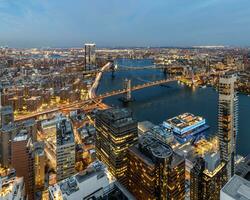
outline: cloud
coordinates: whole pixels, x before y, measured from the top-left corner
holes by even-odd
[[[149,0],[74,0],[0,0],[0,45],[7,42],[13,45],[23,44],[25,40],[27,44],[35,46],[50,45],[50,46],[81,45],[85,41],[95,41],[102,45],[125,45],[130,46],[144,44],[147,46],[160,45],[190,45],[208,41],[210,44],[212,41],[228,43],[241,44],[243,40],[250,41],[248,33],[250,25],[250,2],[246,0],[237,1],[233,0],[159,0],[155,1]],[[221,34],[223,34],[223,41],[222,39]]]

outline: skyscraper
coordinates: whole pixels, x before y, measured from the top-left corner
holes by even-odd
[[[12,141],[11,148],[11,163],[12,167],[16,170],[16,175],[20,177],[24,177],[25,186],[26,194],[28,195],[28,199],[34,200],[34,162],[32,154],[31,145],[32,142],[27,133],[25,130],[21,130]]]
[[[94,43],[86,43],[85,46],[85,70],[90,69],[90,67],[96,64],[96,60],[95,45]]]
[[[71,122],[67,119],[62,119],[64,120],[59,121],[56,126],[56,167],[57,181],[60,181],[74,175],[75,171],[75,142],[73,130]]]
[[[137,141],[138,134],[137,125],[137,121],[132,117],[132,113],[126,109],[115,108],[111,108],[103,111],[99,111],[96,116],[96,126],[97,130],[96,139],[96,147],[97,157],[108,166],[108,168],[112,175],[116,177],[122,184],[126,185],[127,181],[126,179],[127,169],[127,151],[130,146],[134,145]]]
[[[227,178],[230,179],[234,173],[235,158],[236,144],[236,140],[238,128],[238,99],[235,90],[236,75],[228,73],[220,77],[219,82],[219,92],[218,115],[218,128],[219,144],[220,156],[222,161],[226,163],[227,173]]]
[[[128,188],[130,192],[134,195],[136,199],[158,199],[156,200],[174,199],[183,200],[185,197],[185,160],[180,156],[174,152],[170,146],[158,139],[154,137],[151,133],[147,133],[139,138],[138,144],[133,146],[129,148],[128,159]]]
[[[226,165],[224,162],[220,162],[220,157],[215,154],[211,154],[213,155],[208,155],[205,159],[200,157],[197,158],[195,163],[190,173],[190,199],[193,200],[219,200],[220,192],[221,188],[226,184],[227,178],[227,172]]]

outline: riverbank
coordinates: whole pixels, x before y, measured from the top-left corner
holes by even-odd
[[[163,87],[157,86],[136,91],[131,94],[135,100],[126,106],[132,111],[135,118],[139,121],[143,121],[148,120],[155,124],[160,124],[165,120],[186,112],[189,112],[204,117],[207,121],[207,123],[210,127],[207,134],[212,136],[216,134],[217,130],[218,109],[217,105],[218,99],[218,94],[214,87],[199,88],[201,87],[192,88],[176,83],[169,83],[167,87]],[[116,73],[113,78],[111,72],[104,72],[97,91],[97,95],[100,94],[123,88],[123,80],[127,78],[132,80],[132,85],[142,84],[146,82],[164,79],[164,74],[159,70],[139,70],[135,71],[125,71],[121,73]],[[237,142],[237,153],[244,156],[250,151],[250,147],[247,142],[250,140],[249,129],[250,120],[249,116],[250,110],[250,98],[245,95],[239,94],[239,132]],[[127,60],[123,59],[118,61],[120,66],[148,66],[153,64],[150,60]],[[104,103],[110,106],[117,106],[124,107],[123,103],[119,101],[119,97],[123,97],[119,94],[118,96],[110,97],[103,100]]]

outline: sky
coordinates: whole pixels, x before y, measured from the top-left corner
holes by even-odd
[[[250,46],[250,0],[0,0],[0,46],[7,45],[11,47],[81,47],[86,42],[95,42],[99,47],[156,46],[184,46],[207,45],[219,45]]]

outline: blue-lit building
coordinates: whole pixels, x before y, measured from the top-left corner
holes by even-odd
[[[185,113],[169,119],[163,122],[163,126],[169,131],[173,133],[175,137],[179,142],[183,143],[190,140],[194,139],[196,135],[203,132],[209,128],[210,127],[206,124],[206,120],[203,118],[199,116],[196,116],[190,113]]]

